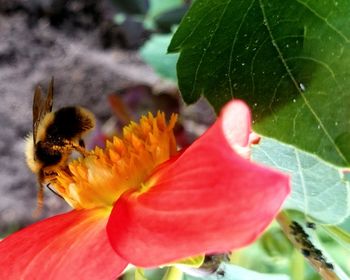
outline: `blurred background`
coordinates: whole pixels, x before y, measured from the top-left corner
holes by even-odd
[[[41,217],[33,218],[32,214],[36,207],[37,183],[36,178],[26,166],[24,155],[24,139],[32,129],[32,100],[35,86],[40,84],[45,92],[49,81],[53,75],[55,82],[54,110],[63,106],[80,105],[89,109],[96,115],[98,122],[97,128],[87,141],[88,147],[99,145],[103,146],[105,139],[114,134],[120,135],[122,126],[132,120],[137,120],[142,113],[164,110],[169,116],[172,112],[181,113],[181,120],[176,131],[180,146],[186,146],[214,120],[214,113],[204,100],[193,106],[185,107],[181,102],[176,85],[176,54],[166,55],[166,49],[171,37],[173,29],[180,21],[190,3],[186,1],[174,0],[161,1],[157,0],[114,1],[110,0],[95,1],[86,0],[0,0],[0,186],[0,237],[42,218],[57,213],[67,211],[68,207],[62,200],[46,189],[44,203],[44,210]]]

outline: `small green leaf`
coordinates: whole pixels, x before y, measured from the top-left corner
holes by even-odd
[[[171,265],[178,265],[190,267],[196,267],[194,268],[200,267],[203,263],[205,259],[205,256],[203,255],[198,255],[200,256],[189,257],[185,259],[180,260],[172,263]]]
[[[161,268],[163,269],[157,268],[153,268],[155,269],[146,269],[144,270],[144,274],[147,279],[154,280],[162,280],[165,274],[166,274],[167,268]]]
[[[144,270],[145,269],[140,268],[136,268],[135,271],[134,276],[135,280],[148,280],[145,275]]]
[[[217,272],[209,276],[204,276],[203,278],[185,275],[184,280],[194,280],[198,279],[215,280],[250,280],[254,279],[263,280],[290,280],[289,276],[281,274],[270,274],[260,273],[250,270],[238,266],[227,264],[223,264],[218,268]]]
[[[268,256],[272,257],[279,256],[287,256],[291,255],[292,251],[292,248],[290,243],[287,238],[279,228],[275,228],[277,229],[270,229],[269,231],[265,232],[263,236],[259,240],[262,247]]]
[[[140,51],[140,54],[144,61],[154,68],[155,71],[160,75],[171,80],[175,81],[177,80],[176,73],[176,63],[178,59],[178,54],[167,54],[167,47],[171,39],[171,35],[153,35],[150,40],[147,41]]]
[[[148,16],[153,18],[153,17],[157,16],[162,13],[166,11],[170,10],[174,8],[179,7],[183,4],[182,0],[165,0],[167,1],[161,0],[150,0],[150,8],[148,12]]]
[[[193,103],[203,94],[218,112],[223,105],[232,98],[240,98],[248,102],[253,111],[254,130],[262,134],[296,146],[301,149],[315,154],[329,162],[341,166],[350,166],[350,50],[350,1],[264,0],[196,0],[184,18],[173,38],[168,50],[172,52],[181,52],[177,66],[180,91],[186,103]]]
[[[347,232],[339,227],[333,226],[325,226],[323,227],[326,232],[336,240],[344,247],[350,252],[350,233],[348,232]]]
[[[339,170],[314,156],[299,150],[294,147],[283,144],[275,140],[264,138],[259,145],[254,147],[252,157],[254,161],[268,165],[278,169],[290,175],[292,180],[292,193],[284,205],[284,209],[293,209],[298,210],[312,217],[319,222],[327,224],[338,224],[345,220],[349,215],[350,209],[350,190],[349,183],[343,180],[342,174]]]
[[[163,280],[182,280],[183,278],[183,274],[181,270],[175,267],[168,267],[166,272],[162,279]]]
[[[294,248],[292,258],[291,256],[290,263],[290,268],[291,272],[290,273],[292,277],[293,280],[301,280],[305,279],[305,260],[303,256],[298,250]]]

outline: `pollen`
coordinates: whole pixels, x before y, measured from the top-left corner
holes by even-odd
[[[97,147],[91,151],[87,157],[76,159],[69,163],[68,167],[64,169],[60,169],[57,176],[52,184],[56,192],[62,196],[73,208],[80,209],[86,209],[98,207],[112,207],[115,201],[124,193],[130,190],[137,191],[143,189],[143,182],[151,175],[153,170],[159,165],[167,160],[176,153],[176,142],[173,131],[178,116],[173,114],[167,124],[164,113],[158,112],[155,117],[150,113],[140,119],[139,123],[132,122],[123,129],[123,134],[122,138],[114,137],[111,141],[107,141],[105,150]]]

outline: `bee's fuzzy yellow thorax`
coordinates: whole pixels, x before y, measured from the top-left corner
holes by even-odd
[[[140,189],[142,184],[157,166],[168,159],[176,153],[176,143],[173,130],[177,118],[176,114],[171,116],[169,123],[166,122],[164,113],[159,112],[155,117],[150,112],[147,116],[143,116],[138,124],[133,122],[123,130],[123,138],[114,137],[112,141],[107,141],[105,149],[97,148],[91,151],[89,156],[72,161],[66,170],[59,170],[56,179],[52,184],[56,192],[60,194],[71,206],[77,209],[99,207],[111,207],[121,194],[130,189]]]

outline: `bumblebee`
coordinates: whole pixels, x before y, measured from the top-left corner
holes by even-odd
[[[82,138],[85,134],[93,129],[95,125],[95,119],[93,114],[85,108],[79,107],[64,107],[52,113],[53,102],[54,82],[52,78],[49,84],[46,97],[43,96],[41,88],[39,85],[35,88],[33,103],[33,133],[28,136],[26,140],[26,149],[25,153],[28,166],[37,176],[39,184],[38,197],[38,208],[42,208],[43,198],[43,189],[44,185],[48,186],[54,179],[57,174],[57,170],[67,167],[67,163],[72,152],[77,150],[82,156],[86,156],[90,153],[85,150],[84,142]]]

